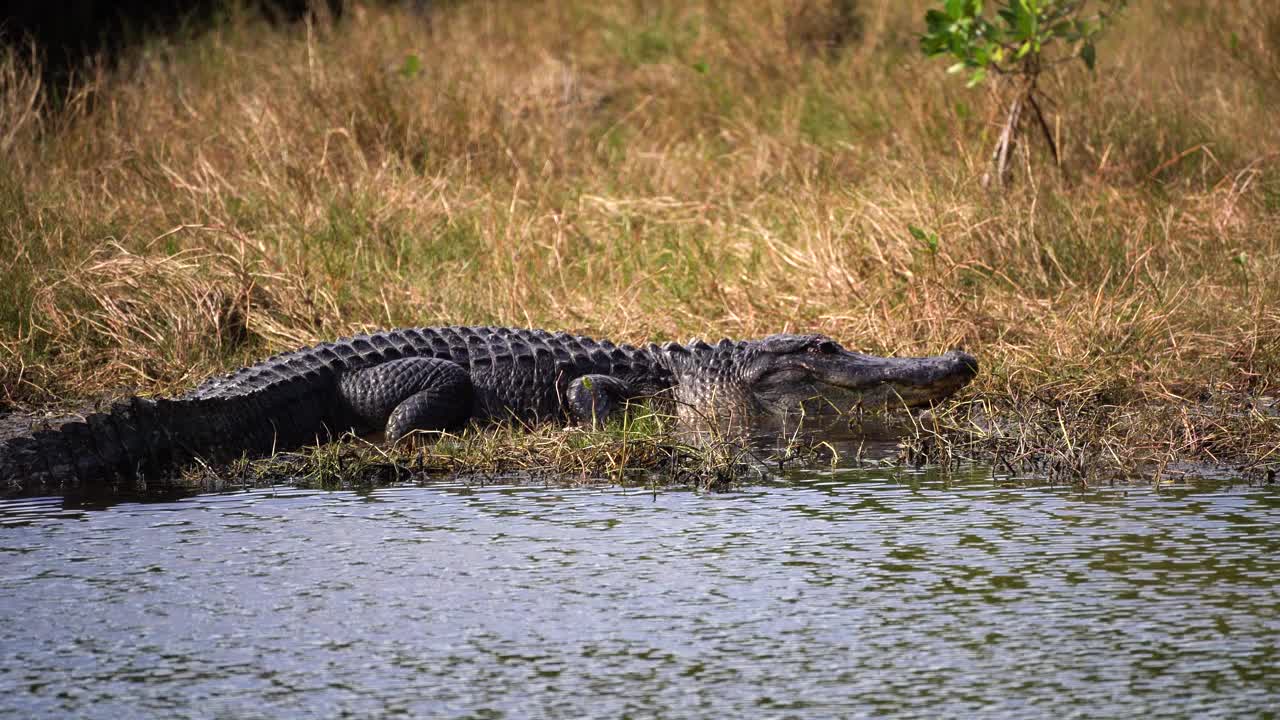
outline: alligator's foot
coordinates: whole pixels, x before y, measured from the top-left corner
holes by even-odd
[[[471,417],[473,388],[469,373],[459,365],[447,360],[425,357],[410,357],[387,362],[344,375],[339,383],[340,395],[359,424],[372,429],[385,425],[385,439],[393,443],[415,430],[437,431],[461,427]]]
[[[628,399],[636,396],[634,390],[625,382],[609,375],[589,374],[577,378],[570,383],[567,390],[567,409],[572,420],[576,423],[593,427],[601,427],[613,412],[626,403]]]

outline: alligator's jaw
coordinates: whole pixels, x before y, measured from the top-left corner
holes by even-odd
[[[862,409],[876,410],[925,406],[942,401],[966,385],[977,373],[978,363],[972,356],[958,350],[934,357],[898,358],[880,357],[847,351],[825,336],[778,335],[760,340],[713,347],[692,344],[693,353],[674,353],[675,398],[679,415],[685,424],[738,427],[769,425],[776,419],[855,412]]]
[[[937,403],[949,397],[969,383],[978,373],[978,361],[971,355],[957,349],[942,355],[926,357],[888,358],[846,353],[817,369],[819,382],[831,388],[831,402],[842,405],[853,401],[845,410],[854,407],[917,407]]]
[[[833,354],[797,357],[793,362],[807,372],[807,382],[798,382],[794,388],[775,388],[764,404],[775,412],[788,415],[797,410],[807,415],[824,414],[841,414],[861,410],[888,410],[932,405],[948,398],[969,383],[977,373],[978,363],[974,357],[961,351],[952,351],[940,356],[895,358],[873,356],[844,351]]]

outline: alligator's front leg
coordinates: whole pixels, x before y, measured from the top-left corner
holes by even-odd
[[[436,358],[410,357],[390,361],[344,374],[339,381],[339,393],[356,425],[371,430],[385,425],[386,440],[394,442],[414,430],[442,430],[460,427],[470,418],[472,410],[473,388],[469,373],[456,363]]]
[[[567,410],[572,420],[578,424],[589,425],[598,427],[606,421],[612,412],[637,394],[629,384],[612,376],[599,374],[589,374],[577,378],[570,382],[567,389]]]

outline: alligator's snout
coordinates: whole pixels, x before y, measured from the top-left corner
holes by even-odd
[[[877,406],[894,407],[927,405],[942,401],[969,383],[978,374],[979,362],[972,354],[956,349],[939,355],[920,357],[883,357],[846,350],[826,336],[774,335],[759,342],[760,351],[749,357],[755,368],[750,386],[760,406],[784,411],[797,405],[845,408]]]
[[[963,378],[964,382],[971,380],[978,374],[979,368],[979,364],[976,357],[962,350],[957,349],[953,349],[942,356],[951,360],[955,367],[955,371],[957,375]]]
[[[974,356],[961,350],[955,349],[941,355],[922,357],[893,357],[883,358],[850,353],[851,361],[844,370],[843,383],[840,370],[830,376],[839,385],[860,389],[862,405],[901,405],[916,406],[939,402],[950,396],[968,384],[978,374],[979,362]]]
[[[958,348],[938,356],[921,358],[905,358],[893,369],[898,371],[888,380],[899,394],[911,404],[917,404],[939,401],[954,393],[969,383],[978,374],[979,366],[977,358]]]

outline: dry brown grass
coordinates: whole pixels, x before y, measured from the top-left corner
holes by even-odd
[[[979,186],[994,121],[982,91],[969,91],[914,49],[924,3],[781,0],[751,4],[564,2],[455,4],[428,14],[355,4],[342,22],[287,28],[238,13],[205,35],[152,43],[116,68],[86,74],[64,102],[53,103],[19,53],[0,58],[0,400],[18,406],[60,403],[132,388],[161,393],[274,350],[367,328],[406,324],[495,323],[563,328],[628,340],[704,335],[754,336],[792,327],[819,330],[872,353],[924,353],[961,345],[981,356],[985,369],[971,396],[1012,417],[1064,408],[1069,419],[1109,406],[1127,409],[1101,428],[1107,450],[1134,457],[1189,421],[1201,436],[1216,431],[1189,408],[1206,401],[1271,394],[1280,366],[1280,143],[1280,10],[1271,1],[1136,3],[1101,50],[1097,77],[1072,67],[1053,85],[1064,164],[1059,174],[1036,147],[1022,156],[1014,188],[996,195]],[[1274,462],[1280,427],[1265,415],[1237,451]],[[936,254],[909,236],[910,224],[939,234]]]

